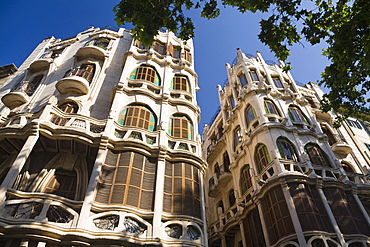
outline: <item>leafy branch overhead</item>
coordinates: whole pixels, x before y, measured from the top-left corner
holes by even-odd
[[[269,46],[279,59],[285,60],[290,56],[289,47],[304,40],[313,45],[323,41],[328,44],[328,48],[323,51],[323,55],[327,56],[331,64],[324,70],[320,84],[331,89],[329,93],[325,95],[322,105],[324,111],[334,110],[341,113],[345,116],[358,116],[358,112],[370,114],[369,106],[370,100],[367,94],[370,90],[370,17],[369,13],[370,7],[370,0],[339,0],[335,1],[327,0],[304,1],[300,0],[163,0],[122,0],[114,9],[117,25],[123,25],[131,22],[134,26],[132,31],[133,35],[147,45],[152,43],[154,37],[160,29],[164,27],[169,29],[185,40],[194,37],[194,25],[191,18],[185,16],[188,11],[194,9],[200,9],[202,17],[209,19],[218,17],[220,13],[219,5],[235,7],[242,13],[249,12],[265,12],[272,13],[269,17],[260,21],[261,32],[258,36],[263,43]]]

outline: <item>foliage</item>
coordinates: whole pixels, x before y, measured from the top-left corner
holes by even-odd
[[[242,13],[249,11],[254,13],[258,11],[271,13],[270,18],[260,20],[261,31],[258,38],[271,49],[279,59],[286,60],[289,55],[289,47],[303,39],[313,45],[323,41],[327,42],[329,47],[322,52],[332,63],[324,70],[320,84],[332,90],[323,97],[322,106],[324,111],[334,110],[343,114],[342,118],[350,115],[359,117],[358,112],[370,114],[369,106],[370,100],[366,95],[370,89],[369,77],[370,73],[370,0],[315,0],[306,1],[298,0],[221,0],[222,5],[235,7]],[[218,0],[122,0],[114,9],[118,25],[131,23],[135,26],[132,31],[134,36],[146,44],[151,44],[158,30],[165,27],[171,30],[181,38],[186,40],[194,36],[194,26],[192,20],[185,15],[186,11],[193,9],[201,9],[201,16],[209,19],[218,17],[220,12]]]

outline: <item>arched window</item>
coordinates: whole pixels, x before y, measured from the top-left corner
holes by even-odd
[[[235,149],[236,148],[238,144],[242,142],[242,136],[240,126],[237,126],[234,131],[234,151]]]
[[[256,118],[256,114],[252,106],[250,105],[248,105],[245,111],[245,117],[246,119],[247,127],[249,127],[250,123]]]
[[[304,122],[309,123],[306,117],[302,112],[297,106],[289,106],[288,112],[289,118],[290,116],[291,121],[296,122]]]
[[[255,151],[255,162],[257,167],[260,173],[271,161],[267,148],[264,144],[258,144]]]
[[[218,163],[216,163],[214,167],[214,171],[217,177],[218,178],[221,174],[221,172],[220,167]]]
[[[244,73],[240,73],[238,76],[240,82],[242,87],[246,86],[248,82],[246,77]]]
[[[268,114],[273,114],[280,115],[276,107],[276,105],[271,101],[273,100],[268,99],[264,99],[264,105],[265,113]]]
[[[48,193],[57,195],[65,197],[70,199],[75,200],[76,195],[77,181],[77,175],[75,171],[69,171],[62,169],[57,169],[46,185],[43,191],[44,193]]]
[[[217,205],[218,211],[217,209],[217,213],[224,213],[224,205],[222,200],[220,200]],[[219,212],[220,211],[222,212]]]
[[[141,66],[132,71],[130,75],[130,79],[146,80],[154,84],[155,85],[160,86],[160,79],[158,74],[155,69],[155,68],[152,67],[147,65],[141,65]]]
[[[85,78],[90,84],[92,80],[95,72],[95,64],[83,64],[79,68],[78,67],[75,75],[78,76]]]
[[[193,125],[191,121],[185,115],[177,114],[176,114],[171,117],[169,124],[169,134],[174,137],[185,138],[191,140],[193,139]]]
[[[259,78],[255,69],[251,69],[249,72],[249,73],[251,77],[252,81],[259,81]]]
[[[240,182],[241,184],[241,189],[243,195],[248,189],[252,187],[251,175],[250,174],[250,167],[249,165],[245,165],[241,170],[241,178]]]
[[[286,159],[292,160],[298,162],[297,156],[295,152],[295,150],[292,143],[288,140],[285,138],[279,137],[277,140],[277,144],[280,154],[281,158]]]
[[[173,78],[171,82],[171,86],[170,88],[174,90],[180,90],[188,92],[190,92],[190,86],[188,77],[184,75],[176,74]]]
[[[279,76],[273,76],[272,79],[274,83],[274,85],[278,88],[284,88],[281,81]]]
[[[223,154],[223,171],[226,172],[230,172],[229,168],[230,164],[230,159],[227,151],[226,150]]]
[[[154,131],[156,127],[156,118],[154,114],[151,110],[144,106],[140,105],[131,105],[126,108],[122,110],[119,116],[118,123],[122,125],[127,126],[142,128],[152,131]]]
[[[232,189],[231,189],[228,194],[229,204],[230,208],[231,207],[236,203],[236,199],[234,190]]]
[[[332,145],[336,143],[337,142],[335,137],[331,131],[330,131],[329,127],[323,124],[321,124],[321,126],[322,132],[328,136],[328,141],[330,145]]]
[[[310,143],[305,146],[305,151],[309,156],[310,160],[313,165],[328,166],[330,166],[328,159],[322,149],[315,144],[311,143]]]
[[[28,96],[32,96],[40,84],[43,78],[43,75],[38,75],[34,77],[27,85],[26,90],[25,88],[25,92]]]
[[[66,102],[59,106],[59,109],[64,112],[67,113],[77,113],[78,109],[78,105],[76,103],[72,102]]]

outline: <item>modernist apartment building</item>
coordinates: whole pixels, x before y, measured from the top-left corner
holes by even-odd
[[[205,179],[206,206],[208,229],[209,246],[229,247],[282,246],[286,247],[303,246],[323,246],[330,247],[339,246],[364,247],[370,245],[370,182],[369,178],[370,152],[369,124],[350,117],[339,129],[333,129],[334,113],[323,113],[319,108],[319,101],[324,94],[315,83],[309,83],[304,86],[297,85],[290,74],[282,71],[283,64],[267,64],[258,52],[256,56],[246,55],[238,50],[236,59],[232,66],[226,65],[228,80],[223,86],[218,86],[220,109],[211,124],[205,127],[203,134],[203,156],[208,164]]]
[[[152,47],[145,47],[131,37],[130,30],[92,27],[71,38],[62,40],[51,37],[42,41],[18,69],[8,76],[0,92],[0,201],[0,246],[27,246],[31,247],[58,246],[207,246],[204,187],[203,182],[206,164],[201,157],[201,142],[198,132],[198,126],[200,110],[196,102],[197,76],[194,70],[192,41],[183,42],[169,32],[159,33]]]

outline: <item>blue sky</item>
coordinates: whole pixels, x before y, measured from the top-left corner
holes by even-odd
[[[0,41],[0,66],[12,63],[19,67],[23,61],[44,38],[52,36],[64,39],[75,35],[91,26],[102,27],[109,25],[115,26],[113,7],[120,1],[118,0],[34,0],[21,0],[17,1],[0,1],[0,31],[3,38]],[[245,53],[255,54],[256,51],[260,51],[265,60],[277,60],[267,47],[258,40],[259,24],[262,14],[241,14],[235,9],[221,7],[221,15],[217,19],[209,20],[199,17],[199,12],[190,12],[196,27],[194,40],[195,50],[195,68],[198,75],[200,90],[197,95],[198,102],[202,111],[201,116],[200,127],[209,122],[219,106],[216,84],[223,84],[226,78],[225,63],[232,63],[236,56],[236,48],[240,48]],[[320,79],[320,74],[328,63],[327,59],[321,55],[321,49],[325,46],[319,45],[312,47],[308,45],[295,45],[291,51],[292,55],[289,59],[293,66],[292,74],[295,80],[301,83],[314,82]]]

